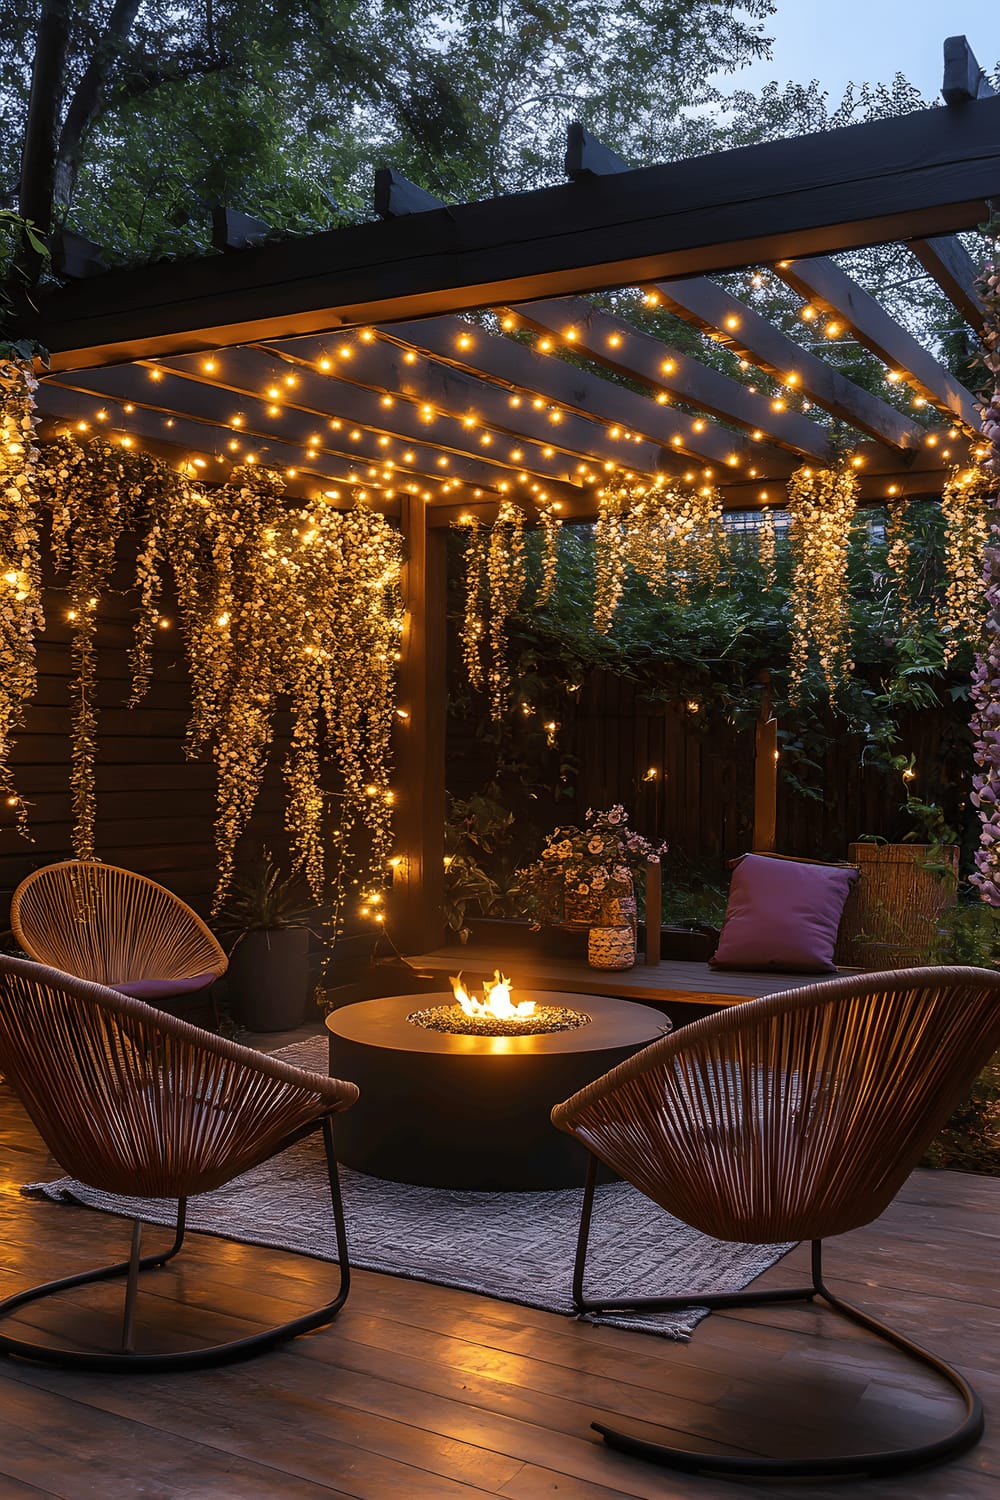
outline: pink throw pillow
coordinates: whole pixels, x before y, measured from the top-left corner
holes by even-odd
[[[835,972],[834,954],[841,917],[851,888],[859,873],[854,869],[748,854],[739,859],[733,871],[725,919],[716,953],[709,961],[714,968],[812,973]]]

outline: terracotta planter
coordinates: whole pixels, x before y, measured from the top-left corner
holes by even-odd
[[[236,1013],[243,1026],[252,1031],[268,1032],[294,1029],[302,1023],[308,996],[309,974],[308,951],[310,934],[304,927],[248,931],[237,944],[230,957],[229,986]]]

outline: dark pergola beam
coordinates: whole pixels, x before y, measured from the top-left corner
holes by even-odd
[[[226,367],[210,376],[180,360],[83,372],[71,381],[77,389],[149,407],[153,391],[164,421],[174,408],[216,428],[216,448],[222,453],[231,440],[254,448],[265,463],[274,452],[277,464],[303,468],[309,466],[308,452],[358,466],[357,484],[399,487],[414,477],[436,493],[445,481],[474,490],[491,491],[509,482],[512,497],[531,502],[542,494],[574,511],[582,492],[578,483],[549,473],[523,483],[506,460],[449,448],[432,440],[414,415],[401,422],[398,407],[385,412],[371,393],[339,387],[320,376],[301,371],[295,396],[317,393],[329,398],[332,392],[341,399],[302,406],[290,394],[279,401],[280,416],[272,416],[268,409],[274,403],[262,392],[290,369],[258,351],[234,349],[219,357]],[[394,486],[381,470],[391,460],[398,477]],[[398,447],[380,447],[378,436],[388,436]],[[352,429],[360,434],[355,445],[348,442]],[[331,419],[342,422],[340,429],[331,429]],[[232,424],[233,415],[241,418],[238,428]],[[437,461],[442,455],[448,460],[443,467]],[[375,477],[365,472],[374,466]]]
[[[511,311],[529,327],[553,335],[566,347],[568,327],[577,333],[570,347],[619,374],[669,392],[671,397],[749,432],[761,431],[769,441],[795,454],[822,461],[831,456],[828,436],[817,424],[795,411],[775,411],[767,398],[753,393],[737,381],[673,349],[654,336],[578,297],[519,304]],[[729,438],[731,448],[746,462],[754,451],[736,438]],[[686,419],[689,430],[696,419]]]
[[[351,359],[336,358],[337,341],[310,339],[289,340],[267,348],[277,357],[305,362],[312,367],[333,348],[332,365],[338,382],[359,385],[368,390],[404,396],[416,403],[426,403],[461,420],[473,413],[477,426],[483,426],[517,444],[551,445],[596,463],[611,461],[649,474],[675,468],[681,455],[648,440],[629,447],[625,454],[621,443],[610,438],[601,411],[587,418],[552,401],[561,419],[554,424],[547,413],[536,409],[526,393],[514,407],[508,390],[435,357],[422,347],[414,360],[405,358],[417,352],[380,334],[369,343],[350,338]],[[462,337],[471,340],[469,355],[473,358],[483,330],[457,319],[453,322]]]
[[[914,338],[884,311],[880,304],[830,260],[823,257],[780,262],[775,268],[776,274],[802,296],[822,310],[839,315],[849,326],[853,338],[893,369],[900,371],[925,400],[946,409],[970,428],[978,429],[979,412],[972,394]]]
[[[125,415],[120,400],[101,396],[87,389],[46,381],[38,391],[43,436],[50,425],[55,429],[67,426],[76,431],[78,422],[87,422],[87,436],[127,437],[135,440],[137,446],[181,465],[198,458],[205,460],[204,480],[218,483],[227,476],[229,466],[236,466],[245,461],[245,454],[228,452],[225,441],[232,435],[207,422],[133,401],[134,410]],[[344,486],[344,492],[338,503],[345,507],[351,503],[351,492],[355,487],[375,489],[371,481],[353,476],[350,465],[325,455],[308,462],[299,447],[271,440],[268,444],[248,442],[244,448],[257,453],[263,465],[281,471],[291,495],[314,500],[317,487]],[[96,413],[106,409],[108,418],[101,422]]]
[[[18,330],[50,349],[53,369],[66,369],[317,332],[345,325],[424,316],[711,272],[972,228],[987,218],[987,200],[1000,193],[1000,99],[985,99],[954,109],[941,108],[600,178],[334,231],[218,256],[112,273],[42,295],[38,312]]]
[[[325,374],[303,364],[292,366],[276,352],[262,346],[224,351],[215,359],[217,369],[209,378],[187,359],[163,361],[160,366],[211,390],[227,392],[238,402],[260,403],[271,422],[294,423],[322,436],[321,448],[330,444],[330,419],[337,419],[374,437],[386,436],[401,445],[420,446],[435,458],[430,470],[442,477],[435,460],[441,455],[448,460],[446,477],[462,477],[464,482],[491,488],[510,466],[507,452],[493,454],[494,442],[483,448],[458,417],[437,411],[431,424],[423,420],[416,402],[391,395],[392,405],[387,408],[374,390],[341,380],[337,367]],[[547,485],[568,486],[580,484],[555,436],[551,437],[552,457],[547,458],[538,444],[526,438],[521,441],[523,461],[516,465]],[[273,385],[282,392],[274,403],[265,393]],[[283,381],[293,368],[296,385],[289,390]],[[271,417],[268,407],[277,403],[281,417]],[[398,454],[387,449],[385,454],[398,463]]]
[[[791,375],[793,387],[835,417],[849,424],[875,441],[903,450],[914,448],[921,442],[922,430],[886,402],[864,390],[811,351],[799,345],[752,308],[706,277],[655,284],[657,293],[668,310],[707,333],[721,333],[727,346],[767,373],[785,383]]]
[[[985,312],[976,287],[977,271],[975,264],[959,240],[953,236],[910,240],[909,248],[925,271],[931,276],[968,324],[979,334],[983,328]]]
[[[995,93],[964,35],[945,38],[943,46],[944,70],[941,95],[949,106],[960,105],[971,101],[994,97]]]
[[[472,326],[456,318],[446,318],[385,325],[378,331],[486,378],[492,377],[519,390],[533,392],[584,416],[598,415],[602,421],[650,440],[669,452],[685,455],[697,463],[724,464],[731,454],[758,458],[757,446],[750,448],[742,437],[706,421],[701,431],[694,431],[692,420],[679,412],[552,355],[538,353],[509,338],[476,328],[472,348],[462,351],[455,341]],[[773,448],[769,458],[785,474],[793,467],[787,456]]]
[[[793,373],[798,388],[819,406],[877,440],[903,449],[916,446],[920,439],[919,431],[887,403],[879,401],[781,332],[765,319],[708,278],[694,277],[681,281],[656,283],[656,292],[671,312],[709,335],[723,332],[727,345],[770,375],[783,379]],[[583,170],[599,175],[630,171],[629,163],[597,141],[578,124],[568,126],[566,169],[571,177]]]

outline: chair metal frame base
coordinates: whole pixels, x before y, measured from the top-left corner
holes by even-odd
[[[79,1286],[125,1276],[126,1282],[121,1352],[94,1352],[63,1348],[27,1341],[0,1332],[0,1353],[67,1369],[148,1373],[188,1370],[224,1364],[251,1357],[298,1335],[330,1323],[345,1302],[350,1288],[350,1268],[344,1215],[331,1118],[327,1116],[293,1138],[298,1140],[316,1128],[322,1128],[334,1221],[340,1276],[336,1297],[323,1306],[255,1334],[216,1345],[174,1352],[148,1353],[132,1352],[136,1302],[140,1273],[166,1264],[182,1249],[186,1225],[186,1199],[179,1199],[174,1242],[165,1250],[144,1256],[140,1254],[142,1221],[134,1220],[130,1259],[36,1286],[0,1301],[0,1321],[25,1305]]]
[[[601,1300],[586,1297],[582,1287],[599,1164],[598,1158],[590,1153],[573,1276],[573,1300],[578,1314],[623,1310],[665,1310],[692,1307],[735,1307],[823,1299],[830,1309],[866,1329],[941,1376],[963,1399],[964,1418],[943,1437],[927,1443],[899,1449],[815,1458],[743,1457],[683,1449],[632,1436],[599,1421],[591,1424],[610,1447],[682,1471],[783,1479],[892,1474],[941,1461],[970,1449],[981,1437],[985,1426],[981,1398],[963,1376],[949,1364],[883,1322],[836,1296],[824,1284],[822,1272],[822,1240],[811,1241],[811,1285],[800,1288]]]

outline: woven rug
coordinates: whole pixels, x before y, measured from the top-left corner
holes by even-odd
[[[570,1291],[582,1190],[512,1193],[451,1191],[400,1184],[341,1169],[350,1258],[357,1267],[456,1288],[572,1316]],[[587,1264],[587,1289],[635,1296],[742,1289],[792,1247],[744,1245],[713,1240],[677,1221],[625,1182],[598,1187]],[[323,1259],[335,1259],[332,1218],[322,1145],[313,1137],[218,1190],[189,1200],[188,1228],[239,1241],[293,1251]],[[68,1177],[24,1186],[23,1193],[163,1224],[174,1223],[176,1203],[103,1194]],[[675,1312],[601,1315],[592,1321],[685,1340],[708,1310],[693,1308]],[[318,1036],[286,1048],[276,1055],[317,1072],[327,1070],[327,1040]]]

